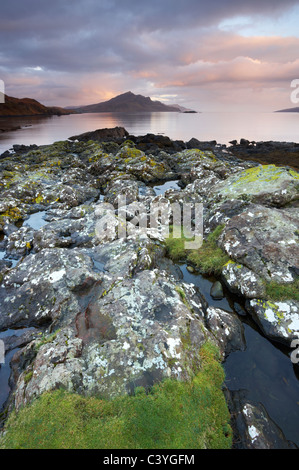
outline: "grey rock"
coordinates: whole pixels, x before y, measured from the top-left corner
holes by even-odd
[[[253,317],[267,337],[269,338],[285,344],[290,347],[292,340],[299,338],[299,302],[288,300],[279,302],[277,301],[268,301],[260,299],[246,300],[246,309]]]
[[[259,285],[258,277],[269,281],[273,280],[281,283],[285,283],[294,281],[295,277],[293,268],[299,265],[299,253],[297,247],[298,234],[297,236],[298,216],[283,209],[270,208],[259,205],[251,206],[240,214],[231,218],[226,225],[219,239],[220,245],[233,260],[245,266],[258,276],[254,282]]]
[[[206,320],[208,329],[215,335],[220,344],[223,355],[226,356],[231,352],[238,350],[244,350],[246,346],[244,334],[244,329],[242,324],[238,317],[235,314],[229,313],[221,309],[213,307],[208,307],[206,311]]]
[[[212,286],[210,292],[211,297],[216,300],[221,300],[224,296],[223,288],[221,282],[219,281],[215,281]]]
[[[266,410],[261,403],[257,404],[252,402],[247,399],[245,391],[237,391],[231,392],[227,391],[227,397],[232,418],[232,425],[235,433],[234,446],[235,449],[271,449],[275,450],[282,449],[297,449],[297,446],[286,438],[281,430],[268,414]]]

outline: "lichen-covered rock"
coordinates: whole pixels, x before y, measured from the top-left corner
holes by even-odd
[[[230,257],[235,261],[245,266],[263,279],[268,281],[273,280],[281,283],[285,283],[294,281],[296,276],[296,270],[299,265],[299,253],[297,248],[298,238],[298,216],[286,210],[281,210],[274,208],[270,208],[259,205],[252,205],[238,215],[231,218],[226,225],[219,239],[219,244]]]
[[[144,270],[134,277],[116,280],[109,290],[94,293],[86,307],[78,311],[75,323],[71,322],[69,327],[64,327],[53,337],[47,337],[39,343],[37,339],[25,347],[23,354],[28,355],[29,348],[37,350],[35,357],[17,379],[15,402],[17,408],[29,402],[41,393],[62,386],[70,391],[78,391],[84,394],[99,394],[110,397],[133,391],[135,387],[141,385],[147,387],[166,377],[175,377],[186,380],[193,373],[196,362],[199,366],[199,348],[208,338],[215,341],[204,325],[203,316],[197,315],[184,297],[184,286],[175,284],[166,274],[157,270]],[[187,295],[192,297],[199,313],[201,310],[201,304],[194,291],[189,291]]]
[[[286,438],[281,430],[268,414],[262,403],[253,403],[247,399],[245,391],[228,392],[228,398],[230,410],[232,418],[232,423],[235,434],[235,449],[297,449],[297,446]]]
[[[281,207],[292,201],[297,200],[299,195],[298,183],[299,177],[297,172],[289,168],[277,167],[274,165],[258,165],[234,174],[216,187],[215,191],[220,197],[228,199],[244,198],[253,202],[260,204],[269,204],[273,206]]]
[[[299,334],[298,304],[293,301],[275,302],[265,301],[265,282],[273,280],[282,284],[296,281],[298,274],[298,214],[296,203],[298,196],[298,175],[294,170],[241,161],[213,145],[213,152],[187,148],[185,144],[160,136],[151,136],[124,141],[122,130],[118,142],[101,142],[105,132],[94,141],[85,136],[79,141],[66,141],[38,147],[15,147],[15,153],[7,153],[0,158],[0,257],[7,256],[18,261],[17,265],[8,259],[0,260],[0,331],[10,328],[34,327],[34,333],[28,333],[18,341],[11,337],[7,344],[20,346],[11,363],[12,402],[19,408],[44,392],[60,387],[86,395],[98,394],[111,397],[131,392],[139,385],[147,387],[169,376],[185,381],[191,377],[200,360],[199,349],[208,339],[219,346],[223,359],[232,351],[245,349],[243,326],[236,315],[208,305],[198,288],[183,281],[179,268],[166,258],[164,227],[174,222],[173,203],[181,210],[186,203],[190,204],[192,222],[195,226],[195,203],[204,203],[204,239],[219,226],[224,226],[222,233],[215,242],[232,260],[223,267],[221,280],[232,293],[247,299],[246,308],[266,336],[289,345]],[[252,422],[247,428],[246,446],[268,446],[265,430]],[[43,222],[36,225],[31,220],[41,217]],[[246,407],[244,416],[256,412]],[[158,216],[162,204],[164,208],[163,217]],[[153,186],[167,182],[163,187]]]
[[[255,298],[263,298],[265,295],[265,285],[262,278],[251,270],[244,266],[240,264],[230,261],[224,267],[221,274],[225,284],[232,293],[237,294],[243,296],[248,299]]]
[[[210,331],[212,331],[215,336],[219,342],[221,346],[221,350],[224,357],[228,355],[230,352],[238,350],[244,350],[246,346],[245,341],[244,333],[244,329],[241,322],[235,314],[229,313],[221,309],[213,307],[209,307],[206,311],[206,317],[207,325]]]
[[[83,286],[82,281],[94,283],[101,279],[101,274],[94,271],[92,259],[79,251],[53,248],[54,249],[45,249],[38,253],[27,256],[23,262],[4,276],[0,289],[0,301],[1,305],[0,318],[0,328],[22,327],[48,325],[55,321],[64,321],[63,311],[70,316],[80,308],[77,300],[72,293],[69,286],[73,286],[76,278],[79,286]],[[77,270],[84,271],[84,276],[75,277]]]
[[[61,387],[72,392],[78,390],[82,379],[82,369],[84,364],[81,358],[82,352],[82,340],[74,336],[74,331],[69,328],[59,331],[53,340],[49,343],[43,344],[43,339],[37,339],[26,346],[23,352],[24,356],[28,355],[28,350],[31,350],[35,356],[34,360],[21,374],[18,379],[14,403],[17,410],[31,401],[43,393]]]
[[[299,303],[291,300],[277,302],[271,301],[267,301],[260,299],[253,299],[246,302],[246,309],[254,318],[262,330],[268,338],[284,343],[290,347],[292,340],[299,338]]]

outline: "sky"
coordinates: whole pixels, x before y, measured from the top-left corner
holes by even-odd
[[[295,106],[291,100],[291,82],[299,77],[299,0],[212,0],[208,1],[190,0],[2,0],[0,6],[0,80],[4,81],[6,94],[10,96],[34,98],[48,106],[78,106],[101,102],[128,91],[170,104],[176,103],[189,108],[204,112],[231,111],[258,111],[267,112]]]

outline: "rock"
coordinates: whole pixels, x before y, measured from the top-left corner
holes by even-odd
[[[246,267],[255,274],[255,280],[251,279],[255,284],[255,288],[261,289],[259,277],[268,281],[272,280],[281,283],[293,282],[295,279],[294,267],[299,266],[299,253],[297,247],[298,236],[297,231],[298,218],[296,214],[282,209],[270,208],[259,205],[250,205],[247,209],[230,219],[226,225],[219,239],[219,244],[230,257],[236,262]],[[233,267],[227,268],[236,273],[237,268]],[[243,271],[243,278],[250,273]]]
[[[249,401],[246,397],[246,391],[237,391],[231,392],[227,391],[227,397],[232,418],[232,426],[235,434],[234,445],[234,449],[297,449],[297,446],[292,442],[286,439],[283,433],[276,423],[271,419],[266,410],[261,403],[255,404]]]
[[[243,296],[248,299],[255,298],[263,298],[265,295],[265,285],[262,278],[246,267],[240,264],[231,261],[224,266],[221,273],[224,283],[233,294],[237,294]]]
[[[63,312],[71,316],[79,308],[78,300],[71,292],[68,286],[74,286],[75,278],[78,286],[82,285],[82,277],[77,275],[78,271],[85,274],[85,279],[90,279],[94,284],[101,279],[101,275],[93,270],[93,264],[90,257],[75,249],[71,251],[66,248],[43,249],[40,253],[28,255],[17,268],[9,271],[5,276],[0,287],[0,302],[1,306],[0,317],[0,329],[35,326],[35,327],[48,325],[55,321],[60,322],[65,320]]]
[[[111,128],[99,129],[91,132],[87,132],[76,136],[69,137],[70,140],[77,140],[82,142],[86,142],[91,140],[100,142],[105,141],[123,141],[129,135],[127,131],[122,127],[114,127],[116,128]]]
[[[214,189],[214,193],[223,198],[229,199],[246,198],[246,200],[260,204],[265,204],[278,207],[282,207],[290,202],[298,199],[298,182],[299,176],[297,172],[291,169],[278,167],[274,165],[259,165],[234,174],[221,183]]]
[[[34,329],[24,329],[24,332],[20,335],[12,334],[11,336],[7,336],[3,338],[3,339],[5,346],[5,353],[7,354],[9,351],[26,346],[27,344],[31,342],[37,337],[39,333]]]
[[[241,322],[236,315],[226,312],[221,309],[213,307],[209,307],[206,311],[207,328],[214,333],[220,343],[221,350],[224,358],[231,352],[238,350],[244,350],[246,345],[245,343],[244,330],[243,326]]]
[[[199,348],[208,340],[218,346],[223,359],[231,352],[245,349],[244,331],[238,315],[208,305],[198,287],[184,282],[179,267],[166,258],[165,235],[162,229],[173,222],[172,203],[181,208],[187,203],[191,206],[191,221],[195,224],[195,203],[203,203],[204,239],[221,224],[224,228],[215,243],[232,259],[222,269],[222,274],[211,290],[211,297],[223,298],[222,282],[236,298],[236,312],[245,315],[242,304],[268,338],[288,345],[299,335],[297,302],[289,300],[282,302],[264,301],[266,283],[272,280],[283,284],[296,281],[298,273],[298,174],[289,168],[279,168],[237,158],[232,151],[214,141],[202,143],[193,138],[190,142],[172,141],[166,136],[128,136],[123,127],[75,136],[71,140],[43,146],[15,147],[15,152],[2,155],[0,162],[0,249],[2,254],[18,260],[18,265],[8,260],[0,260],[0,330],[33,327],[34,333],[6,339],[8,348],[19,347],[11,363],[11,407],[20,408],[42,393],[62,386],[67,390],[89,396],[93,394],[112,397],[133,392],[137,385],[148,387],[169,376],[188,381],[199,364]],[[275,443],[279,431],[268,431],[252,421],[243,446],[270,446],[271,432]],[[156,195],[155,185],[175,181],[175,188]],[[235,146],[242,152],[252,152],[260,146],[245,141]],[[43,225],[33,227],[28,224],[36,212],[43,212]],[[158,204],[164,204],[165,214],[155,223],[160,210]],[[246,407],[245,418],[259,411]],[[260,434],[253,434],[253,425]],[[120,206],[118,196],[124,197]]]
[[[246,300],[246,309],[253,317],[267,337],[271,339],[285,344],[290,347],[292,340],[299,338],[299,303],[294,301],[289,300],[280,302],[268,301],[260,299]]]
[[[82,379],[82,370],[84,365],[80,357],[82,354],[82,340],[78,338],[74,337],[74,332],[70,329],[65,329],[57,333],[56,337],[51,343],[51,348],[47,343],[43,344],[42,340],[36,340],[28,345],[22,353],[24,356],[28,355],[29,349],[38,348],[33,364],[31,363],[18,378],[14,403],[17,410],[22,406],[47,391],[52,390],[58,387],[62,387],[70,391],[80,390],[78,386]]]
[[[186,380],[192,373],[200,346],[209,336],[213,342],[213,338],[203,325],[203,317],[193,315],[190,308],[181,295],[184,290],[184,286],[177,287],[166,275],[157,271],[144,270],[131,278],[119,279],[112,289],[93,296],[86,309],[78,310],[75,324],[71,322],[69,327],[62,327],[53,338],[46,339],[38,349],[38,340],[28,345],[23,352],[25,358],[33,347],[38,351],[34,359],[19,376],[16,386],[15,403],[17,409],[30,401],[41,393],[62,386],[70,391],[76,391],[86,395],[99,394],[110,397],[133,391],[134,387],[141,385],[147,387],[167,376]],[[25,381],[30,371],[31,381]],[[191,290],[187,295],[194,295]],[[196,304],[201,308],[197,298]]]
[[[219,281],[215,281],[212,286],[210,292],[211,297],[216,300],[221,300],[224,296],[223,288],[221,282]]]
[[[238,145],[236,140],[231,142],[232,146],[230,148],[231,153],[244,160],[253,160],[265,164],[274,164],[278,166],[289,166],[299,171],[298,158],[298,143],[290,142],[273,142],[275,141],[257,142],[253,141],[248,145]]]
[[[9,223],[3,227],[3,231],[4,235],[8,236],[12,233],[18,230],[17,226],[11,223]]]
[[[194,273],[195,271],[194,267],[188,265],[186,268],[190,273]]]

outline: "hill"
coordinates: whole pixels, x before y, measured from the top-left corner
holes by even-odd
[[[274,112],[299,112],[299,107],[294,107],[296,108],[289,108],[281,110],[280,110]]]
[[[76,111],[80,113],[88,113],[111,112],[181,112],[177,105],[172,106],[166,105],[158,101],[154,101],[149,97],[145,97],[141,95],[136,95],[130,91],[123,94],[117,96],[107,101],[95,104],[75,108]]]
[[[44,115],[62,115],[74,113],[74,111],[58,107],[49,107],[45,106],[34,99],[28,98],[16,98],[5,95],[5,102],[0,104],[0,116],[21,116]]]

